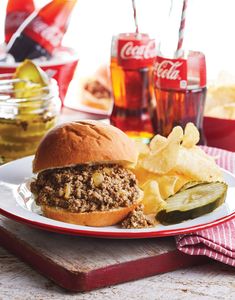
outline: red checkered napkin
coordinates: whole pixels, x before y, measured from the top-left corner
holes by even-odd
[[[205,255],[211,258],[232,266],[235,266],[235,219],[233,219],[224,223],[214,227],[189,234],[177,236],[176,241],[177,249],[187,254],[192,255]],[[217,157],[217,164],[223,168],[235,174],[235,153],[215,148],[203,147],[203,150],[210,155]]]

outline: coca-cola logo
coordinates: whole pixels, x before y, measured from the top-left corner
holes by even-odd
[[[171,59],[158,56],[157,55],[156,61],[154,65],[154,86],[157,88],[175,89],[184,90],[187,88],[187,62],[186,60],[182,58],[176,59]]]
[[[154,58],[156,54],[155,47],[155,42],[152,40],[145,44],[141,45],[137,45],[132,41],[130,41],[124,44],[121,49],[120,52],[120,57],[123,59],[149,59]]]
[[[182,66],[183,62],[181,61],[174,61],[176,62],[169,60],[164,60],[160,62],[156,62],[154,66],[154,70],[155,74],[158,78],[172,80],[181,80],[180,71],[180,67]]]
[[[46,23],[40,18],[38,16],[31,24],[31,29],[36,33],[40,35],[41,35],[42,38],[47,41],[54,47],[58,47],[60,44],[63,37],[63,33],[60,29],[60,28],[54,25],[50,25]]]

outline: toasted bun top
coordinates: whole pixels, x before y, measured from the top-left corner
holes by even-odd
[[[63,124],[52,129],[42,140],[36,152],[33,164],[33,173],[41,172],[43,170],[83,164],[118,163],[124,165],[135,163],[137,159],[137,152],[135,148],[134,143],[126,134],[114,126],[108,125],[98,121],[83,121],[79,122],[72,122]]]

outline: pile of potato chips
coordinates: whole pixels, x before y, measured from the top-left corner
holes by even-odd
[[[206,100],[205,111],[205,116],[208,116],[218,118],[227,119],[231,119],[235,120],[235,77],[228,73],[229,72],[222,71],[214,81],[208,87]]]
[[[185,130],[178,126],[174,128],[167,138],[157,134],[151,141],[149,146],[141,143],[137,143],[139,153],[138,162],[134,171],[138,180],[140,188],[144,191],[144,196],[143,201],[145,214],[154,214],[163,207],[166,198],[176,193],[185,183],[193,181],[223,181],[220,169],[216,164],[214,158],[209,156],[201,149],[196,145],[200,138],[198,130],[192,123],[188,123],[185,128]]]

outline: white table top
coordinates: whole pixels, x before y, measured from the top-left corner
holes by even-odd
[[[85,293],[70,293],[58,287],[49,280],[43,277],[24,263],[0,247],[0,299],[59,299],[85,299],[144,299],[188,299],[192,300],[205,299],[235,299],[235,269],[226,265],[212,261],[208,264],[158,275],[143,279],[97,290]],[[62,117],[60,121],[71,120],[77,120],[87,118],[94,118],[94,116],[65,109],[64,108]]]

